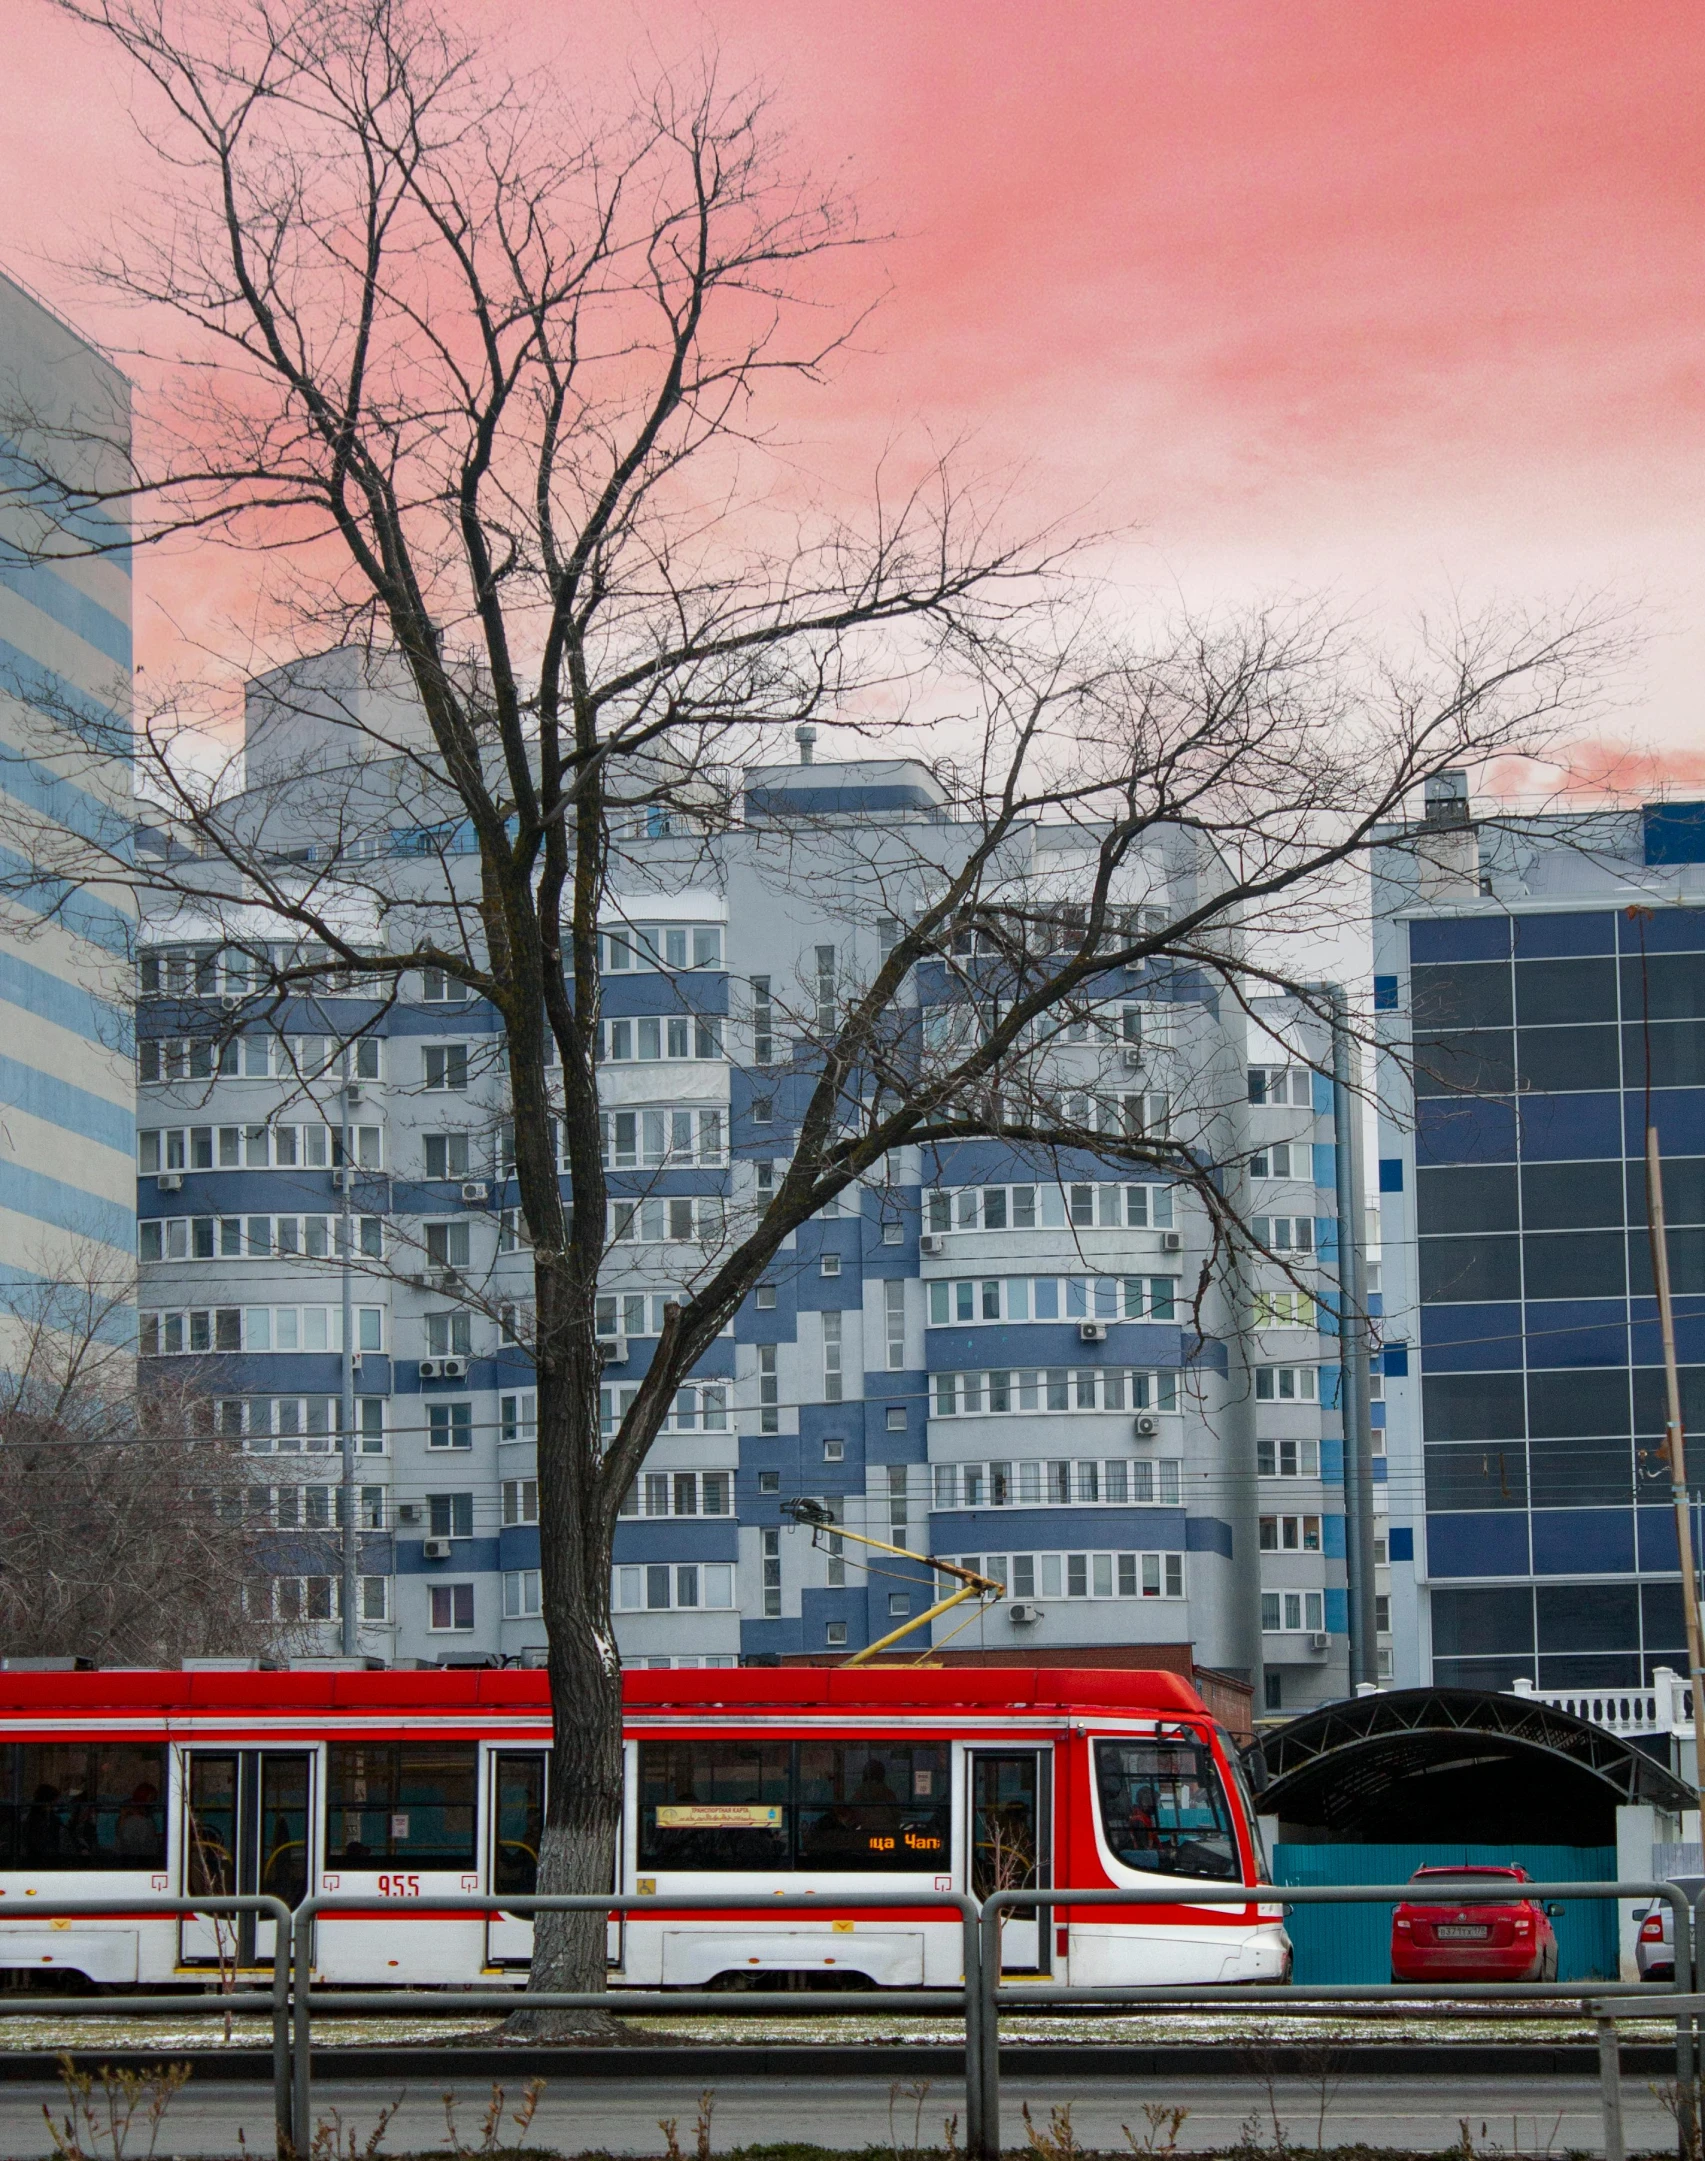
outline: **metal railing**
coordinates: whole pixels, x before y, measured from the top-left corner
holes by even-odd
[[[462,1913],[527,1918],[543,1912],[710,1914],[734,1912],[824,1916],[824,1909],[901,1910],[937,1909],[959,1915],[963,1965],[959,1987],[835,1991],[834,2011],[869,2009],[914,2016],[958,2012],[965,2019],[967,2066],[981,2059],[973,2026],[981,2011],[977,1986],[980,1907],[974,1896],[951,1892],[866,1892],[836,1890],[829,1898],[803,1892],[756,1898],[751,1892],[717,1895],[464,1895],[423,1900],[433,1915]],[[545,1991],[511,1985],[507,1987],[425,1991],[386,1988],[381,1997],[387,2017],[400,2009],[447,2014],[473,2009],[498,2010],[708,2011],[738,2015],[823,2015],[824,1999],[817,1995],[749,1997],[722,1991],[628,1987],[590,1991]],[[294,2081],[291,2114],[305,2141],[312,2131],[312,2059],[310,2019],[314,2011],[374,2011],[375,1991],[332,1988],[313,1980],[315,1923],[340,1913],[375,1914],[372,1895],[310,1896],[294,1912],[292,1935]],[[972,2103],[967,2099],[967,2133],[972,2131]]]
[[[1362,2005],[1414,2004],[1442,2017],[1471,2015],[1468,2006],[1577,2006],[1597,2027],[1606,2161],[1624,2161],[1616,2024],[1631,2017],[1674,2019],[1678,2150],[1686,2161],[1696,2150],[1698,2113],[1696,2028],[1705,2017],[1705,1994],[1695,1994],[1695,1947],[1705,1940],[1705,1889],[1694,1900],[1671,1882],[1512,1884],[1507,1891],[1474,1885],[1474,1905],[1583,1898],[1670,1904],[1675,1968],[1668,1989],[1641,1982],[1370,1984],[1049,1984],[1002,1976],[1001,1931],[1009,1916],[1051,1908],[1043,1927],[1100,1908],[1239,1906],[1268,1909],[1309,1904],[1462,1903],[1463,1886],[1442,1881],[1369,1886],[1159,1884],[1128,1889],[1000,1891],[980,1903],[970,1894],[934,1891],[695,1895],[457,1895],[424,1899],[420,1908],[438,1915],[532,1917],[540,1913],[749,1915],[759,1931],[773,1915],[932,1910],[959,1918],[963,1964],[958,1987],[838,1989],[830,2001],[816,1993],[746,1995],[702,1988],[622,1987],[582,1991],[535,1991],[521,1983],[473,1988],[350,1988],[315,1980],[316,1925],[340,1915],[410,1919],[421,1912],[356,1894],[308,1897],[293,1913],[274,1897],[256,1896],[32,1900],[27,1918],[107,1920],[255,1915],[280,1929],[269,1986],[215,1995],[0,1996],[0,2016],[132,2017],[230,2014],[270,2018],[275,2147],[282,2161],[306,2148],[312,2136],[312,2017],[316,2012],[457,2015],[470,2011],[714,2012],[718,2015],[784,2017],[875,2010],[885,2015],[958,2015],[965,2025],[967,2161],[1000,2161],[999,2026],[1001,2010],[1083,2004],[1211,2009],[1277,2006],[1320,2017]]]
[[[34,1994],[0,1995],[0,2017],[92,2017],[125,2018],[196,2013],[270,2018],[272,2026],[272,2074],[276,2147],[281,2158],[292,2153],[291,2091],[290,1968],[288,1958],[275,1956],[269,1989],[221,1992],[213,2003],[178,1995],[147,1994],[46,1997]],[[114,1900],[32,1898],[23,1921],[87,1918],[106,1920],[239,1916],[247,1914],[274,1921],[278,1948],[290,1944],[292,1910],[272,1895],[205,1896],[189,1898],[152,1894]],[[65,1943],[69,1950],[77,1938],[68,1932]]]
[[[1080,1891],[1056,1889],[996,1891],[983,1903],[976,1974],[982,2012],[967,2021],[967,2161],[1000,2161],[999,2022],[1001,2009],[1067,2003],[1206,2007],[1266,2004],[1343,2006],[1395,2002],[1569,2002],[1612,2007],[1591,2012],[1600,2022],[1600,2071],[1607,2144],[1613,2127],[1620,2138],[1620,2089],[1614,2039],[1606,2056],[1602,2033],[1618,2014],[1612,1998],[1653,2000],[1658,1992],[1648,1983],[1254,1984],[1026,1984],[1001,1978],[1001,1931],[1006,1915],[1045,1909],[1078,1911],[1107,1907],[1288,1906],[1300,1904],[1463,1904],[1463,1884],[1439,1881],[1380,1886],[1179,1885]],[[1676,2028],[1677,2153],[1686,2161],[1694,2155],[1697,2106],[1694,2033],[1699,1999],[1692,1997],[1694,1918],[1687,1894],[1672,1884],[1651,1882],[1542,1884],[1524,1882],[1497,1891],[1475,1882],[1472,1901],[1476,1906],[1567,1898],[1665,1899],[1672,1907],[1675,1963],[1671,1990]]]

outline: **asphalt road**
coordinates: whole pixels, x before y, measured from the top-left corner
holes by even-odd
[[[1313,2147],[1319,2139],[1323,2097],[1325,2142],[1433,2151],[1458,2144],[1465,2116],[1475,2149],[1502,2157],[1603,2151],[1600,2099],[1596,2078],[1346,2078],[1323,2094],[1318,2081],[1277,2080],[1272,2096],[1254,2079],[1028,2080],[1020,2074],[1003,2080],[1003,2146],[1024,2146],[1023,2102],[1044,2129],[1051,2109],[1070,2102],[1074,2133],[1083,2146],[1124,2153],[1128,2124],[1140,2147],[1149,2130],[1143,2106],[1188,2109],[1178,2140],[1180,2151],[1225,2150],[1252,2116],[1257,2144],[1273,2145],[1272,2103],[1290,2142]],[[714,2090],[712,2150],[796,2138],[844,2148],[944,2146],[943,2119],[957,2113],[963,2142],[963,2084],[945,2080],[896,2094],[882,2078],[748,2078],[727,2079]],[[675,2117],[685,2152],[693,2153],[699,2096],[693,2081],[647,2079],[630,2085],[601,2079],[548,2086],[527,2142],[571,2156],[594,2148],[614,2155],[657,2156],[665,2150],[658,2119]],[[236,2155],[240,2127],[250,2156],[271,2154],[271,2088],[210,2082],[187,2088],[169,2107],[157,2152],[186,2158]],[[41,2103],[64,2107],[58,2086],[0,2083],[0,2154],[29,2158],[50,2152]],[[315,2117],[357,2133],[357,2152],[397,2088],[328,2080],[315,2089]],[[439,2096],[418,2084],[407,2093],[380,2150],[386,2155],[446,2148],[445,2112]],[[1629,2153],[1674,2150],[1674,2124],[1644,2078],[1623,2078],[1624,2125]],[[463,2082],[457,2128],[471,2146],[490,2090]]]

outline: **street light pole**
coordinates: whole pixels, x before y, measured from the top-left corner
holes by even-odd
[[[1360,1100],[1345,992],[1339,985],[1320,986],[1331,1012],[1333,1101],[1337,1193],[1341,1374],[1351,1685],[1378,1680],[1377,1621],[1374,1562],[1370,1362],[1365,1254],[1366,1220]]]
[[[1665,1451],[1670,1468],[1689,1659],[1695,1741],[1695,1789],[1705,1797],[1705,1636],[1702,1632],[1698,1584],[1692,1538],[1692,1509],[1688,1482],[1664,1210],[1659,1136],[1655,1125],[1647,1125],[1645,1164],[1649,1236],[1666,1383]]]
[[[342,1165],[340,1228],[341,1284],[341,1406],[340,1410],[342,1534],[341,1553],[341,1650],[346,1657],[358,1654],[359,1534],[356,1505],[355,1350],[353,1335],[353,1156],[351,1144],[350,1091],[347,1079],[341,1093],[341,1143]]]

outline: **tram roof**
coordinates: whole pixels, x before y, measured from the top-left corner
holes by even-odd
[[[631,1670],[623,1674],[623,1701],[628,1710],[750,1709],[755,1712],[913,1708],[938,1714],[957,1706],[984,1712],[1000,1707],[1065,1716],[1078,1709],[1206,1714],[1202,1698],[1185,1678],[1166,1670],[1092,1668],[948,1667],[798,1668]],[[236,1671],[116,1670],[0,1673],[0,1716],[174,1716],[200,1712],[370,1715],[391,1712],[543,1712],[549,1707],[548,1675],[537,1669]]]

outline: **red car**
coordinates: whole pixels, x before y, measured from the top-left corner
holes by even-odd
[[[1478,1887],[1528,1881],[1527,1871],[1517,1865],[1426,1866],[1416,1871],[1410,1882],[1462,1884],[1462,1901],[1405,1902],[1394,1910],[1391,1943],[1391,1975],[1393,1982],[1555,1981],[1558,1970],[1558,1947],[1551,1920],[1563,1907],[1525,1900],[1491,1904],[1475,1903],[1474,1892]]]

